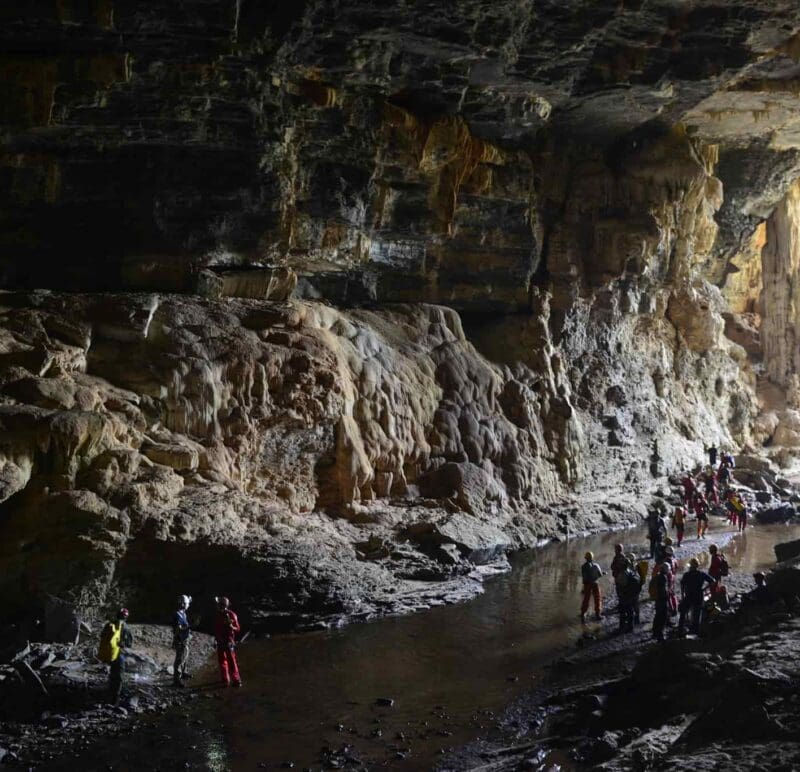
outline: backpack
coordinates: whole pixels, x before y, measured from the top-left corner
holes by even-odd
[[[727,577],[729,574],[729,565],[727,560],[724,555],[720,555],[720,575],[723,577]]]
[[[98,659],[102,662],[109,664],[116,660],[119,655],[119,646],[120,642],[121,628],[109,622],[104,627],[101,633],[100,641],[97,654]]]
[[[657,600],[658,595],[657,574],[654,574],[650,580],[648,587],[648,593],[651,600]]]
[[[631,569],[627,573],[628,575],[625,590],[627,596],[632,599],[638,597],[641,590],[642,584],[638,571]]]

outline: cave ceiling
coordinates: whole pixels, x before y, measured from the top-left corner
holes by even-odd
[[[679,129],[701,144],[719,146],[717,173],[724,187],[715,251],[729,258],[769,213],[800,171],[800,8],[795,2],[774,0],[612,2],[592,0],[462,0],[450,2],[298,2],[278,7],[254,0],[42,2],[0,10],[0,172],[3,176],[0,258],[5,284],[140,286],[149,270],[161,288],[186,288],[186,275],[203,265],[287,263],[297,270],[335,275],[355,265],[394,263],[395,299],[447,300],[442,292],[414,292],[416,271],[447,264],[447,249],[467,251],[494,238],[455,224],[450,197],[485,194],[491,185],[516,189],[490,198],[510,231],[529,229],[531,238],[497,246],[504,271],[529,277],[539,262],[536,223],[547,216],[548,175],[562,174],[552,157],[632,157],[651,138]],[[497,181],[527,164],[540,212],[521,216],[523,181]],[[491,184],[473,174],[476,165],[493,173]]]

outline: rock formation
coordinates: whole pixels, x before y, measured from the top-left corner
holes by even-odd
[[[701,459],[706,444],[760,450],[788,465],[800,441],[797,275],[800,262],[800,106],[797,98],[800,10],[787,2],[543,2],[369,3],[310,0],[279,9],[251,0],[65,2],[0,10],[0,198],[0,307],[0,585],[11,615],[49,594],[74,601],[90,615],[123,596],[155,616],[162,588],[184,584],[197,598],[227,587],[258,621],[307,614],[366,616],[476,589],[469,572],[515,546],[637,518],[665,476]],[[461,579],[434,592],[430,581]]]

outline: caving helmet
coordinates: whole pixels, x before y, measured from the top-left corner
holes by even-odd
[[[615,552],[615,553],[620,554],[623,552],[623,545],[621,544],[616,544],[614,548]]]
[[[117,615],[118,619],[127,619],[129,616],[129,611],[128,609],[123,607],[119,609]]]
[[[192,600],[191,596],[185,595],[180,595],[178,602],[179,608],[184,609],[188,609],[190,605]]]
[[[690,568],[696,569],[699,568],[699,561],[695,558],[691,558],[689,562]]]
[[[587,551],[584,556],[585,560],[590,561],[592,561],[594,557],[592,552],[591,551]]]
[[[715,555],[718,551],[718,546],[715,544],[710,544],[708,548],[711,555]]]
[[[229,608],[230,604],[230,599],[224,596],[216,597],[217,604],[221,609],[225,609]]]

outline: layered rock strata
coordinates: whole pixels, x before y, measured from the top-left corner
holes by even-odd
[[[227,589],[260,620],[287,614],[367,615],[462,596],[478,589],[469,572],[514,547],[634,518],[666,475],[700,459],[706,446],[758,449],[789,465],[800,439],[796,375],[799,139],[796,83],[800,13],[790,2],[751,3],[485,2],[383,4],[313,0],[277,10],[249,0],[65,2],[0,10],[0,272],[6,291],[0,298],[0,501],[0,584],[14,614],[29,597],[64,596],[92,613],[123,596],[156,615],[162,587],[180,585],[200,598]]]
[[[345,311],[310,302],[269,303],[239,299],[207,300],[175,295],[75,295],[35,292],[3,294],[2,419],[2,585],[10,610],[46,594],[70,598],[90,610],[117,597],[135,598],[142,610],[157,607],[160,588],[186,585],[200,598],[223,586],[263,613],[302,610],[330,615],[390,609],[422,588],[420,582],[457,576],[513,547],[641,516],[642,502],[624,492],[651,488],[655,479],[700,452],[706,435],[731,442],[732,411],[749,409],[734,359],[691,352],[663,311],[646,318],[587,304],[563,323],[582,326],[586,371],[566,367],[565,347],[550,339],[547,297],[539,297],[539,314],[520,320],[515,364],[492,363],[466,339],[458,314],[444,307],[420,305]],[[712,382],[688,388],[668,375],[683,368],[698,371],[725,361],[733,385],[717,392]],[[509,321],[476,336],[483,347],[509,335]]]

